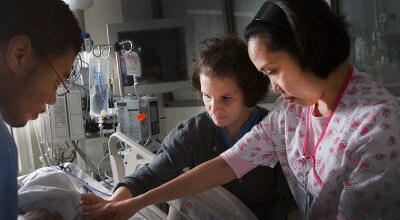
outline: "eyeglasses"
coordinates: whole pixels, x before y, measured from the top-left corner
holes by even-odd
[[[57,72],[54,67],[51,63],[50,61],[46,60],[49,65],[53,71],[57,76],[59,79],[61,81],[56,83],[58,84],[57,87],[56,92],[57,96],[63,96],[68,93],[70,92],[70,91],[63,81],[59,74]]]

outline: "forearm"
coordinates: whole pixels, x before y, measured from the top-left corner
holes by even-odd
[[[133,195],[131,191],[128,187],[124,186],[120,186],[113,194],[109,200],[115,202],[124,200],[129,199],[135,196],[136,195]]]
[[[136,197],[142,208],[152,204],[168,201],[174,199],[183,197],[195,194],[212,188],[226,183],[236,178],[236,176],[234,172],[228,164],[219,156],[198,166],[193,169],[170,181],[165,184],[150,191],[146,193]]]

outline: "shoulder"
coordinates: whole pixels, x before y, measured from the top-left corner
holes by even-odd
[[[349,113],[353,112],[354,114],[358,114],[362,112],[379,111],[386,109],[396,111],[399,109],[399,104],[397,98],[391,94],[388,90],[373,80],[370,76],[365,73],[360,72],[355,69],[353,74],[340,102],[338,107],[347,108]]]
[[[215,127],[214,123],[208,115],[206,111],[202,111],[192,116],[188,119],[181,122],[167,135],[166,139],[167,139],[171,137],[174,138],[172,139],[180,137],[197,135],[200,133],[195,131],[211,131],[212,128]]]
[[[392,137],[397,137],[400,132],[400,106],[397,98],[393,96],[390,92],[376,82],[368,75],[355,70],[355,71],[351,79],[335,112],[339,113],[332,119],[342,124],[341,132],[345,132],[350,137],[354,137],[356,142],[361,143],[369,143],[380,140],[388,143]]]
[[[265,120],[269,120],[272,123],[276,122],[277,123],[279,122],[280,124],[287,119],[293,121],[297,121],[301,119],[303,115],[303,114],[307,112],[307,107],[305,107],[295,103],[291,103],[287,100],[286,100],[281,97],[279,97],[274,104],[274,108],[269,112],[267,118],[266,116]]]
[[[206,111],[202,111],[192,116],[188,119],[181,122],[177,125],[176,129],[188,129],[188,128],[192,129],[197,127],[201,128],[203,126],[209,126],[213,124],[213,123],[211,119]]]

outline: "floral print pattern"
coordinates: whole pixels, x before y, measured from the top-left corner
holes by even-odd
[[[311,218],[316,219],[375,219],[379,217],[385,219],[400,219],[400,162],[399,158],[400,146],[400,108],[398,100],[384,88],[375,82],[366,73],[361,73],[354,69],[354,73],[351,77],[328,126],[326,132],[316,150],[315,157],[307,160],[307,167],[302,164],[304,140],[308,108],[286,101],[281,98],[275,103],[275,107],[261,123],[257,125],[233,147],[221,155],[230,165],[239,178],[254,167],[259,165],[273,167],[279,159],[292,192],[296,192],[301,183],[314,197],[311,207]]]

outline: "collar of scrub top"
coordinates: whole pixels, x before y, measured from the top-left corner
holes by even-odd
[[[248,132],[257,124],[258,124],[258,119],[261,113],[261,110],[256,106],[253,111],[250,117],[249,118],[242,127],[238,133],[233,140],[230,139],[228,134],[225,129],[226,128],[220,127],[218,127],[218,129],[226,145],[230,148]]]
[[[273,1],[268,1],[264,2],[264,3],[258,11],[256,15],[253,19],[253,21],[261,21],[274,24],[275,25],[285,28],[290,29],[290,26],[286,15],[284,11],[276,4],[277,0],[271,0]]]

